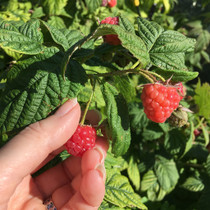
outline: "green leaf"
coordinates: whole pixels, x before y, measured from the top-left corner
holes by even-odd
[[[42,7],[36,7],[38,8],[34,8],[36,9],[34,10],[32,15],[31,18],[40,18],[46,15],[44,14],[43,9]]]
[[[127,31],[131,33],[135,34],[135,30],[132,24],[124,15],[120,15],[119,18],[119,25],[125,29]]]
[[[101,6],[102,2],[101,0],[85,0],[87,6],[90,11],[90,12],[94,12],[95,10]]]
[[[157,23],[148,21],[148,20],[142,18],[138,18],[139,34],[139,35],[144,41],[147,47],[150,57],[150,59],[153,65],[161,69],[176,70],[187,70],[187,69],[184,63],[185,59],[184,58],[186,52],[190,52],[194,50],[195,40],[193,39],[188,38],[182,34],[176,31],[169,31],[171,30],[166,31],[159,25]]]
[[[125,98],[127,102],[129,102],[133,101],[136,94],[136,92],[134,84],[132,80],[127,76],[115,76],[114,78],[115,86],[123,96]]]
[[[8,73],[6,86],[0,98],[0,134],[9,133],[7,132],[17,133],[17,130],[46,117],[67,99],[76,97],[83,86],[83,84],[86,80],[86,76],[84,70],[78,62],[72,60],[69,65],[71,69],[71,73],[69,72],[66,76],[64,81],[60,72],[60,61],[62,58],[63,54],[59,52],[57,48],[46,48],[43,53],[29,58],[25,60],[20,61],[12,67]]]
[[[176,166],[175,162],[171,159],[171,160],[165,158],[159,155],[156,155],[156,159],[154,167],[155,173],[162,189],[166,191],[169,191],[173,189],[177,183],[179,178],[179,175]]]
[[[191,120],[190,122],[190,135],[186,143],[185,149],[182,155],[182,157],[192,148],[194,136],[194,124]]]
[[[124,176],[120,174],[120,172],[112,170],[107,170],[107,175],[106,182],[105,186],[106,186],[105,200],[114,204],[122,208],[127,206],[130,207],[136,207],[140,209],[147,209],[147,208],[141,201],[141,199],[139,195],[135,193],[130,184],[127,178],[127,177]]]
[[[98,210],[131,210],[131,208],[122,208],[117,206],[105,201],[104,199],[100,206]]]
[[[103,24],[98,27],[98,29],[92,34],[94,35],[90,38],[96,38],[104,35],[113,34],[117,34],[119,39],[121,40],[121,43],[123,47],[130,51],[131,54],[138,59],[139,59],[143,66],[147,65],[149,62],[150,61],[148,52],[144,43],[139,37],[132,33],[125,30],[124,28],[117,25]]]
[[[147,192],[147,197],[148,195],[149,200],[154,201],[161,201],[165,196],[167,192],[161,188],[161,187],[158,183],[157,181],[155,184],[151,186]]]
[[[207,83],[201,84],[200,80],[199,80],[196,87],[195,91],[196,95],[194,97],[195,102],[198,106],[199,107],[199,111],[198,114],[205,117],[206,119],[210,119],[210,99],[209,101],[210,95],[210,85]]]
[[[147,126],[149,121],[145,114],[143,109],[142,104],[138,103],[139,104],[135,103],[131,103],[130,105],[129,103],[129,113],[131,125],[131,129],[134,131],[135,131],[136,134],[140,134],[142,132],[143,128]]]
[[[154,173],[153,170],[150,170],[146,173],[145,173],[142,179],[141,184],[141,189],[142,191],[146,191],[151,187],[157,182],[157,178]]]
[[[155,72],[159,74],[165,78],[169,79],[172,75],[172,81],[177,82],[181,82],[179,81],[185,82],[189,81],[197,77],[198,76],[198,72],[185,71],[179,70],[180,71],[174,70],[168,70],[158,69],[154,69]]]
[[[209,54],[205,51],[203,51],[205,50],[201,51],[201,54],[203,58],[204,58],[206,62],[210,63],[210,58]]]
[[[203,30],[202,33],[200,33],[197,39],[197,42],[195,46],[195,52],[199,52],[203,50],[206,50],[208,46],[210,43],[210,34],[207,30]]]
[[[47,29],[47,30],[50,34],[55,43],[57,43],[57,44],[62,46],[65,51],[66,51],[70,48],[67,37],[58,29],[44,21],[41,21],[43,28],[44,26],[44,30]]]
[[[65,24],[63,19],[57,16],[51,16],[49,20],[48,21],[49,24],[58,29],[66,28]]]
[[[14,23],[7,21],[0,20],[0,45],[3,49],[7,49],[18,53],[28,54],[32,55],[37,54],[43,51],[43,45],[42,47],[43,40],[42,33],[41,35],[40,28],[40,24],[38,20],[33,19],[23,24],[22,23],[20,27],[16,26],[15,21]]]
[[[147,48],[149,52],[152,48],[154,44],[159,37],[163,32],[164,30],[158,23],[151,21],[145,20],[147,19],[141,18],[139,17],[137,20],[138,25],[138,29],[139,35],[145,43],[147,47]]]
[[[98,84],[96,84],[96,85],[93,98],[91,101],[91,106],[94,105],[92,106],[97,106],[98,108],[103,107],[105,107],[105,102],[100,88]],[[92,87],[90,83],[86,83],[85,86],[79,94],[77,98],[78,98],[78,101],[87,103],[89,101],[91,93],[92,93]]]
[[[64,8],[67,4],[68,0],[45,0],[42,4],[44,9],[48,15],[49,16],[56,15],[60,15],[62,12]]]
[[[24,55],[19,53],[18,53],[14,51],[9,50],[11,49],[4,48],[4,50],[6,53],[8,55],[16,60],[18,60]]]
[[[180,129],[176,128],[171,130],[167,133],[165,137],[164,146],[166,150],[167,151],[172,155],[178,155],[182,154],[185,147],[186,141],[186,137],[182,131]]]
[[[108,169],[116,169],[120,171],[122,171],[126,169],[127,169],[128,165],[127,161],[121,156],[117,157],[113,157],[115,156],[110,152],[108,150],[107,155],[105,161],[105,168]]]
[[[72,47],[78,42],[84,38],[84,36],[82,36],[81,32],[77,30],[72,30],[64,29],[59,30],[61,31],[66,38],[68,42],[69,47]]]
[[[144,129],[142,135],[144,140],[147,141],[151,141],[157,139],[158,139],[164,134],[162,130],[157,123],[150,122],[150,124],[145,128]]]
[[[130,133],[130,126],[129,121],[128,110],[127,105],[125,100],[122,96],[116,89],[115,87],[110,84],[106,82],[101,86],[102,90],[102,91],[106,105],[106,111],[109,127],[111,132],[112,142],[112,152],[117,156],[124,154],[125,154],[129,147],[131,138]]]
[[[209,132],[208,128],[206,128],[202,123],[201,126],[204,138],[205,142],[205,146],[207,146],[210,142],[209,136]]]
[[[185,182],[181,185],[183,188],[188,190],[194,192],[202,191],[204,189],[204,185],[200,179],[193,177],[188,177]]]
[[[128,165],[128,170],[127,168],[128,175],[133,184],[134,185],[136,190],[139,190],[140,186],[140,175],[137,162],[135,160],[134,156],[132,155],[131,154],[130,159]]]
[[[62,61],[61,70],[61,71],[64,77],[66,70],[66,66],[67,68],[68,63],[73,56],[75,52],[77,52],[77,56],[74,57],[81,57],[85,60],[86,56],[90,57],[86,50],[87,49],[91,49],[93,46],[93,41],[89,39],[88,41],[88,37],[83,37],[80,32],[76,30],[72,30],[62,29],[61,32],[63,33],[69,44],[69,48],[64,57]],[[83,64],[85,61],[82,61]],[[84,52],[83,50],[84,48]],[[79,54],[78,52],[79,50]],[[82,50],[82,54],[81,52]]]

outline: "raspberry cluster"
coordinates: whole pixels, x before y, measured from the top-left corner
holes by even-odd
[[[103,36],[104,42],[105,42],[111,45],[120,45],[121,43],[121,42],[118,37],[118,35],[111,34],[109,35],[105,35]],[[108,17],[106,18],[99,23],[103,24],[108,24],[115,25],[119,25],[119,17]]]
[[[66,142],[65,146],[68,153],[74,156],[82,156],[84,152],[88,150],[93,148],[95,145],[96,136],[96,132],[95,128],[92,127],[87,125],[78,125],[78,126],[75,132],[70,139]]]
[[[180,100],[184,97],[182,95],[181,97],[179,92],[183,93],[183,86],[182,84],[178,86],[178,89],[174,86],[159,84],[161,83],[158,83],[154,84],[148,84],[144,85],[144,86],[141,97],[143,104],[145,113],[149,119],[157,123],[161,123],[165,122],[167,118],[169,118],[174,110],[178,108]]]

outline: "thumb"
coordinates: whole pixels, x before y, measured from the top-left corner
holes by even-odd
[[[4,176],[5,174],[5,180],[11,181],[10,179],[12,176],[13,183],[18,183],[24,177],[29,174],[43,162],[49,154],[63,145],[72,135],[75,131],[78,125],[80,117],[80,107],[76,99],[73,99],[68,101],[63,105],[59,108],[55,114],[43,120],[30,125],[21,132],[6,144],[0,151],[0,174]]]

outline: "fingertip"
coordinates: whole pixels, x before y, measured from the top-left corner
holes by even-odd
[[[87,171],[95,169],[99,164],[103,164],[105,159],[108,148],[108,141],[103,137],[97,137],[96,143],[95,147],[91,150],[86,151],[83,155],[82,157],[81,164],[82,174],[85,174]]]
[[[85,201],[91,205],[92,206],[100,206],[100,205],[103,200],[105,193],[105,189],[104,178],[102,174],[99,170],[95,169],[96,170],[91,170],[84,174],[80,187],[80,192]]]
[[[89,150],[84,153],[82,157],[81,164],[82,174],[85,174],[87,171],[95,169],[96,166],[103,161],[104,157],[103,152],[102,155],[97,151],[99,150],[93,149],[91,150]]]

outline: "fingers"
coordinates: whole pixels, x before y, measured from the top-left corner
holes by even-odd
[[[71,198],[69,202],[67,202],[61,210],[75,209],[80,210],[94,210],[98,209],[98,208],[103,200],[103,199],[105,192],[105,186],[103,178],[103,175],[98,170],[94,169],[89,171],[85,174],[83,176],[80,187],[80,191],[76,192],[76,194]]]
[[[85,152],[82,158],[72,156],[63,162],[48,170],[43,173],[35,178],[35,182],[36,182],[40,190],[44,196],[46,198],[50,196],[54,193],[54,191],[70,181],[73,181],[74,185],[73,189],[79,189],[80,185],[80,183],[78,183],[78,179],[73,180],[76,177],[80,174],[84,174],[89,170],[95,169],[99,164],[103,163],[104,160],[106,156],[106,152],[108,149],[108,143],[106,139],[102,137],[97,137],[95,149]],[[47,182],[45,181],[48,180]]]
[[[99,164],[103,164],[106,156],[106,153],[108,149],[109,145],[108,146],[108,141],[103,137],[97,137],[96,145],[94,149],[93,150],[89,150],[86,152],[84,154],[82,158],[81,165],[81,169],[83,174],[84,174],[89,170],[95,169]]]
[[[73,209],[83,210],[84,209],[89,210],[87,209],[93,210],[98,208],[103,200],[105,193],[105,175],[106,177],[105,171],[104,162],[108,148],[108,143],[106,139],[102,137],[98,137],[95,148],[84,153],[82,157],[81,168],[81,172],[82,176],[78,175],[74,178],[72,182],[72,186],[76,192],[74,196],[69,200],[62,209],[63,210],[72,208]]]
[[[80,116],[80,109],[79,105],[75,99],[67,101],[54,115],[44,120],[33,124],[28,127],[15,137],[2,148],[0,154],[0,171],[1,177],[0,186],[0,195],[2,194],[1,189],[5,189],[1,185],[10,186],[11,193],[14,189],[12,189],[16,183],[20,182],[22,178],[31,173],[34,169],[40,165],[42,161],[46,159],[51,152],[57,149],[63,145],[71,136],[75,131],[78,125]]]

